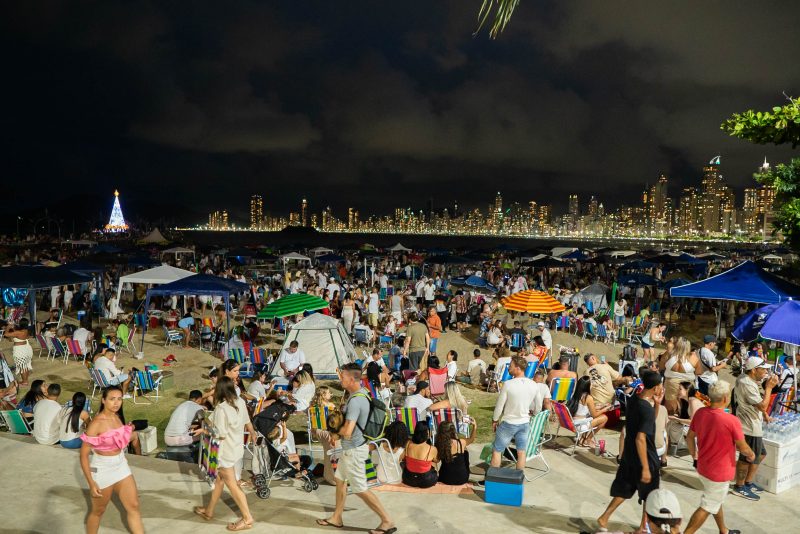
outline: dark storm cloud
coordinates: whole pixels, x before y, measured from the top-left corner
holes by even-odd
[[[800,12],[793,2],[522,2],[507,30],[496,42],[472,34],[478,2],[297,2],[79,2],[17,3],[2,25],[13,81],[3,91],[10,106],[6,138],[15,149],[9,172],[21,179],[60,183],[78,180],[88,188],[113,185],[141,195],[141,183],[158,183],[165,191],[180,194],[195,212],[220,207],[244,211],[248,195],[261,191],[269,209],[281,213],[307,195],[313,208],[357,206],[366,212],[389,212],[396,204],[420,207],[433,195],[440,206],[457,198],[462,206],[484,206],[498,187],[514,199],[563,202],[567,193],[598,194],[609,205],[635,200],[644,184],[665,171],[675,188],[698,182],[700,165],[721,152],[727,178],[738,187],[750,183],[752,170],[762,158],[787,159],[788,150],[756,146],[726,137],[718,124],[736,110],[780,104],[782,91],[797,95]],[[201,191],[205,183],[215,188],[213,195]]]

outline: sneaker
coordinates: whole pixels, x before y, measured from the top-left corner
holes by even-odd
[[[757,494],[753,492],[746,486],[738,486],[734,485],[731,490],[732,493],[746,499],[756,501],[760,500],[760,498]]]
[[[764,492],[764,488],[763,488],[752,482],[750,483],[746,483],[745,486],[752,492],[756,493],[760,493]]]
[[[132,397],[132,395],[128,394],[124,394],[123,397],[124,401],[126,399],[131,399]]]
[[[727,534],[741,534],[741,532],[740,530],[732,529],[728,529],[727,532]]]

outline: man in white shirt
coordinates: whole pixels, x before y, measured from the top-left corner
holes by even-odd
[[[285,375],[288,378],[294,375],[302,367],[306,360],[303,351],[299,349],[299,343],[295,340],[290,342],[289,347],[282,351],[279,360],[279,364]]]
[[[388,277],[384,272],[380,272],[378,277],[378,281],[381,288],[386,289],[388,286]]]
[[[326,288],[328,290],[330,299],[333,299],[334,293],[339,292],[338,298],[342,297],[341,293],[341,289],[339,285],[333,277],[329,277],[329,282]]]
[[[423,289],[425,303],[426,307],[430,307],[434,304],[435,294],[435,287],[430,279],[426,283]]]
[[[84,354],[87,354],[87,345],[91,335],[91,332],[82,325],[74,331],[73,336],[73,340],[78,342]]]
[[[110,385],[120,385],[124,393],[128,392],[128,387],[132,379],[128,374],[117,368],[115,364],[116,358],[116,353],[115,349],[102,346],[96,352],[93,363],[95,369],[102,371]]]
[[[407,396],[405,400],[404,407],[409,408],[414,408],[417,410],[418,420],[423,421],[427,416],[427,409],[434,403],[430,398],[430,391],[429,382],[422,380],[416,383],[416,394]]]
[[[537,387],[532,380],[525,378],[524,374],[528,364],[522,356],[513,356],[509,367],[509,371],[513,378],[505,382],[504,387],[500,391],[493,415],[493,429],[496,433],[492,451],[491,466],[500,467],[501,455],[513,439],[517,450],[517,469],[524,470],[526,461],[526,452],[531,407],[537,395]]]
[[[193,429],[192,427],[199,413],[205,410],[202,403],[202,392],[198,390],[194,390],[189,393],[189,400],[183,402],[175,408],[164,431],[164,441],[167,446],[183,446],[190,445],[194,442],[198,441],[200,437],[200,427]]]
[[[550,354],[552,350],[552,336],[548,329],[545,326],[544,322],[540,321],[537,324],[537,329],[539,330],[539,334],[542,338],[547,349]]]
[[[487,366],[486,362],[482,360],[480,350],[476,348],[473,352],[473,359],[468,364],[467,371],[466,369],[465,374],[469,379],[469,383],[475,386],[481,386],[485,381]]]
[[[373,286],[371,291],[368,297],[368,312],[369,324],[373,327],[377,327],[378,323],[380,307],[378,288]]]
[[[32,434],[38,443],[45,445],[54,445],[59,442],[59,414],[62,407],[57,401],[61,391],[60,385],[55,383],[49,385],[47,389],[47,397],[37,402],[33,408],[34,424],[34,428]]]
[[[708,388],[718,380],[718,371],[726,367],[726,362],[717,362],[715,353],[713,352],[717,344],[717,338],[713,335],[709,334],[704,337],[704,345],[699,352],[699,364],[703,372],[698,378],[698,389],[703,395],[708,395]]]

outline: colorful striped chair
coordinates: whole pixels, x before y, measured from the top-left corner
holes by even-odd
[[[404,423],[408,429],[410,433],[413,433],[419,420],[419,415],[417,409],[415,408],[396,407],[394,410],[395,419]]]
[[[85,352],[78,341],[71,339],[67,339],[66,342],[68,351],[70,355],[75,357],[75,359],[80,361],[85,362],[87,356]]]
[[[541,460],[544,465],[543,471],[531,479],[525,474],[525,479],[529,482],[537,479],[547,474],[550,470],[549,465],[544,457],[542,452],[543,444],[547,441],[544,431],[547,425],[550,415],[549,410],[543,410],[530,419],[526,452],[526,468],[531,460]],[[517,456],[509,449],[507,449],[508,454],[515,458]]]
[[[66,346],[60,339],[54,337],[50,339],[53,349],[53,361],[58,357],[63,358],[65,364],[67,364],[69,352]]]
[[[133,391],[133,400],[135,404],[144,404],[141,402],[137,402],[137,397],[140,399],[144,398],[148,400],[152,403],[158,401],[160,397],[160,384],[163,376],[154,377],[150,370],[135,371],[133,382],[134,386]]]
[[[572,397],[576,384],[576,379],[572,378],[565,378],[554,378],[551,383],[551,400],[558,402],[566,402]]]
[[[219,453],[220,441],[212,438],[210,435],[204,434],[202,438],[198,463],[201,470],[205,473],[207,482],[213,488],[218,475]]]
[[[88,370],[93,387],[92,394],[91,398],[93,399],[95,394],[98,389],[102,390],[106,388],[110,385],[107,378],[105,374],[102,370],[97,369],[91,366]]]
[[[47,358],[49,358],[53,351],[52,345],[48,343],[47,338],[41,334],[36,334],[36,338],[39,344],[40,348],[39,347],[38,357],[41,359],[42,353],[46,351]]]
[[[589,420],[588,424],[577,427],[575,425],[572,416],[565,404],[557,402],[551,404],[558,420],[559,428],[563,428],[575,434],[575,439],[571,451],[571,456],[574,456],[580,438],[587,434],[594,436],[595,430],[591,425],[591,421]],[[556,438],[558,435],[558,428],[556,431]]]

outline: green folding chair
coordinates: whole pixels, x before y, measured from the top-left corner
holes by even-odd
[[[541,471],[531,479],[525,474],[525,479],[529,482],[538,479],[550,472],[550,467],[543,455],[542,450],[542,446],[546,441],[544,431],[549,419],[550,413],[548,410],[543,410],[531,418],[529,424],[528,437],[526,451],[526,467],[531,467],[527,464],[533,460],[541,460],[545,467],[536,470]],[[516,457],[515,453],[507,448],[507,453],[511,456]]]
[[[9,432],[16,434],[29,435],[31,432],[31,428],[28,422],[19,410],[9,410],[5,411],[0,411],[0,415],[5,426],[8,428]]]
[[[154,377],[152,372],[148,370],[136,371],[133,381],[134,382],[133,395],[133,400],[135,404],[145,404],[142,402],[137,402],[137,397],[147,399],[150,403],[157,402],[160,397],[160,386],[163,376]]]

